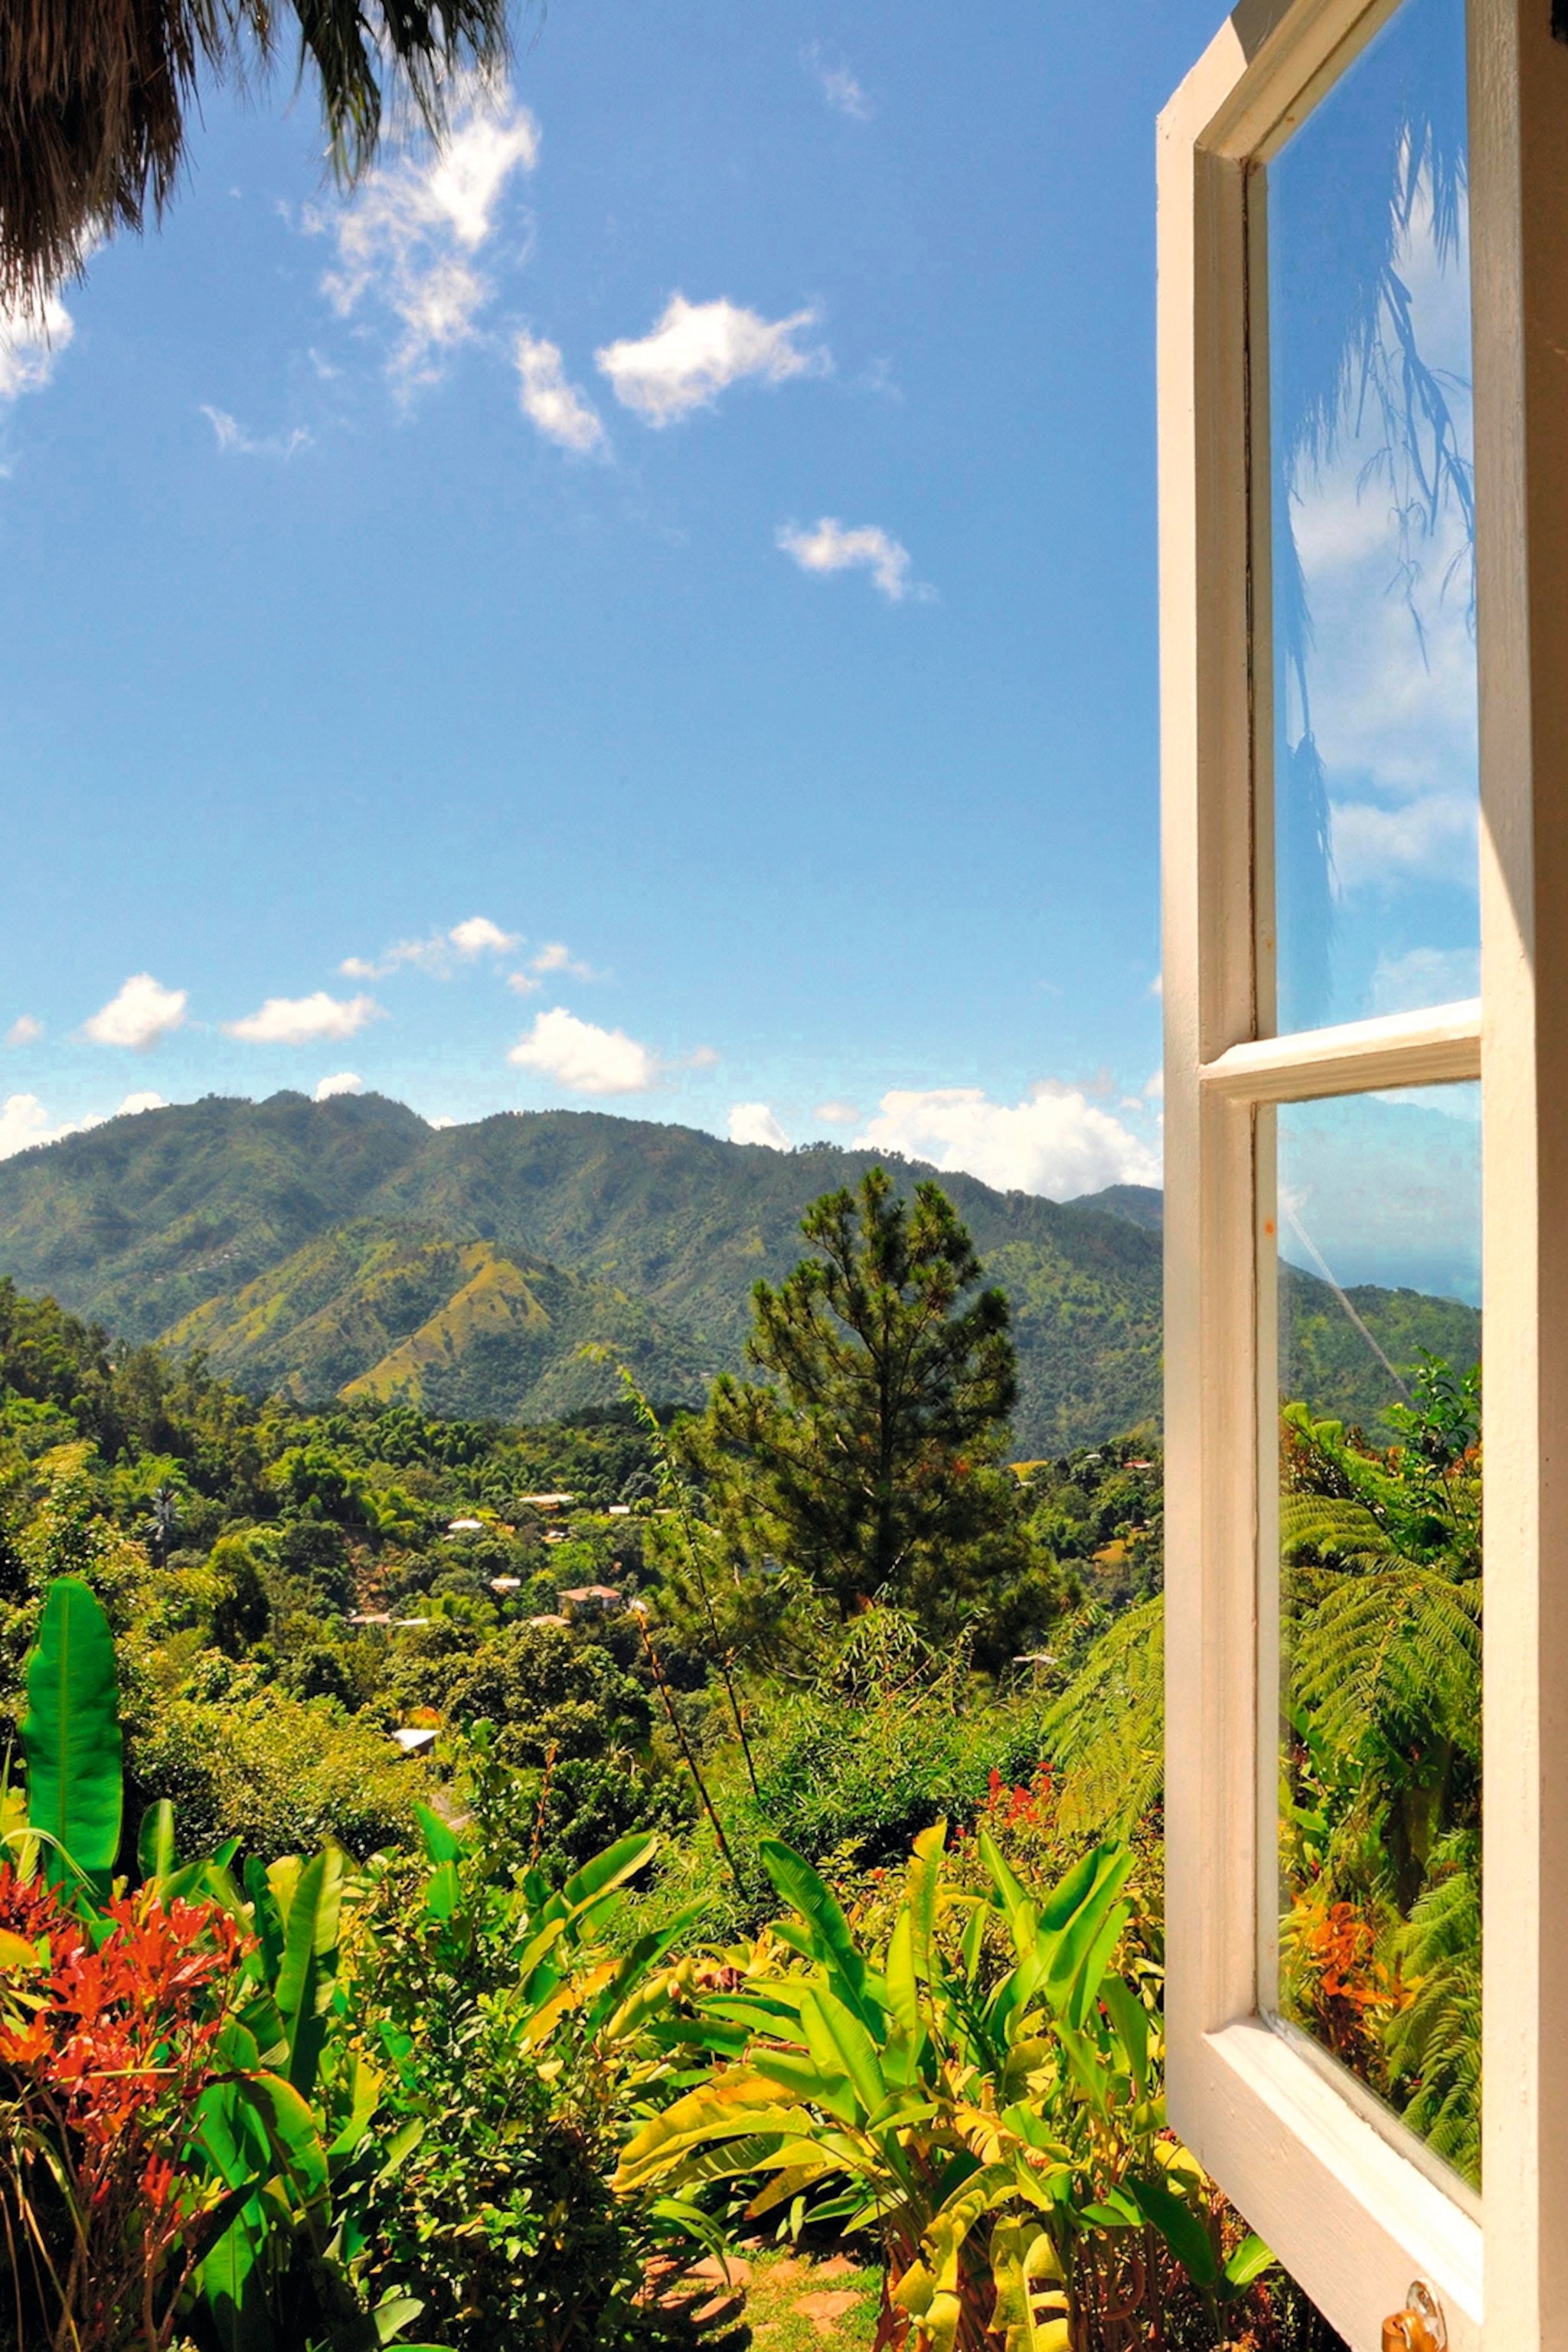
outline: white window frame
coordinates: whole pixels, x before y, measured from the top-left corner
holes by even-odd
[[[1166,1140],[1168,2066],[1172,2122],[1356,2352],[1379,2352],[1381,2326],[1419,2277],[1437,2294],[1454,2351],[1568,2352],[1568,48],[1552,38],[1552,0],[1468,0],[1481,772],[1481,1002],[1285,1037],[1271,1036],[1269,847],[1267,515],[1248,492],[1248,181],[1393,8],[1387,0],[1243,0],[1161,117],[1159,311]],[[1260,1885],[1271,1881],[1278,1670],[1268,1654],[1278,1588],[1274,1364],[1260,1333],[1277,1247],[1259,1202],[1271,1172],[1271,1104],[1386,1086],[1482,1077],[1484,1311],[1486,1323],[1483,2197],[1478,2200],[1374,2111],[1347,2077],[1259,2014]]]

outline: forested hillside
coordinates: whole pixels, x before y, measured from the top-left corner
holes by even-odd
[[[164,1337],[256,1395],[278,1391],[298,1401],[400,1397],[435,1413],[538,1420],[611,1399],[618,1360],[662,1399],[699,1402],[714,1371],[740,1361],[757,1276],[777,1281],[799,1255],[799,1220],[811,1200],[861,1175],[876,1156],[822,1143],[786,1152],[729,1143],[694,1129],[585,1112],[513,1113],[441,1131],[385,1097],[338,1097],[319,1105],[286,1092],[258,1103],[220,1097],[124,1118],[0,1164],[0,1273],[134,1341]],[[1093,1444],[1159,1414],[1162,1201],[1148,1188],[1117,1187],[1091,1200],[1058,1203],[951,1173],[941,1180],[1013,1307],[1020,1393],[1013,1423],[1018,1452],[1031,1458]],[[1390,1394],[1387,1376],[1328,1288],[1300,1275],[1313,1307],[1299,1392],[1352,1421],[1374,1422]],[[1398,1365],[1426,1344],[1456,1361],[1474,1359],[1479,1325],[1472,1310],[1406,1293],[1354,1292],[1361,1319]],[[906,1190],[924,1171],[890,1161]]]
[[[445,1417],[547,1420],[603,1400],[609,1391],[603,1349],[630,1367],[647,1391],[674,1401],[699,1398],[723,1360],[682,1327],[613,1287],[505,1252],[493,1240],[455,1241],[427,1229],[361,1220],[331,1228],[237,1293],[211,1300],[184,1318],[166,1335],[176,1352],[201,1349],[214,1371],[257,1393],[271,1391],[301,1403],[342,1394],[349,1402],[402,1401]]]

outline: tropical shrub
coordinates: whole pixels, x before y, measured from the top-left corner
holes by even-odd
[[[192,1848],[204,1848],[231,1835],[263,1861],[312,1847],[330,1836],[361,1856],[411,1837],[416,1781],[377,1727],[345,1714],[328,1699],[300,1699],[273,1685],[244,1689],[208,1700],[181,1696],[161,1706],[130,1742],[130,1764],[139,1789],[172,1799]]]
[[[627,1837],[552,1892],[536,1871],[500,1884],[434,1813],[421,1813],[431,1867],[389,1865],[354,1921],[345,1961],[345,2003],[354,2042],[384,2082],[353,2226],[368,2281],[416,2276],[427,2303],[426,2320],[456,2352],[491,2352],[499,2341],[533,2352],[617,2352],[695,2342],[691,2302],[675,2285],[697,2252],[674,2210],[651,2198],[617,2199],[609,2182],[636,2099],[661,2084],[669,2063],[648,2027],[669,2013],[669,1951],[690,1920],[616,1952],[605,1941],[626,1885],[652,1858],[653,1837]]]
[[[1260,2241],[1236,2231],[1199,2167],[1165,2130],[1155,1972],[1129,1948],[1114,1968],[1131,1916],[1123,1894],[1133,1857],[1115,1845],[1094,1849],[1038,1904],[980,1832],[992,1888],[984,1900],[958,1893],[946,1872],[942,1825],[921,1832],[885,1951],[868,1952],[816,1872],[782,1843],[765,1843],[762,1857],[791,1915],[732,1960],[731,1983],[699,1995],[701,2030],[717,2060],[710,2079],[648,2118],[626,2147],[616,2179],[628,2192],[658,2185],[693,2196],[725,2179],[742,2182],[745,2218],[825,2222],[879,2237],[888,2266],[879,2346],[911,2341],[925,2352],[981,2352],[997,2340],[1046,2352],[1138,2342],[1185,2299],[1215,2339],[1272,2261]]]
[[[21,1860],[1,1864],[0,1999],[0,2070],[10,2069],[0,2208],[18,2275],[16,2352],[42,2323],[52,2343],[161,2351],[178,2330],[209,2352],[273,2352],[302,2341],[353,2352],[368,2338],[390,2343],[422,2306],[395,2292],[365,2312],[352,2249],[344,2249],[341,2195],[379,2096],[379,2082],[332,2029],[339,1922],[348,1872],[341,1848],[246,1866],[244,1893],[229,1874],[238,1841],[181,1864],[167,1798],[145,1811],[136,1844],[141,1889],[130,1898],[110,1888],[125,1807],[114,1649],[107,1616],[85,1582],[64,1576],[49,1586],[26,1675],[26,1817],[4,1790],[5,1843]]]

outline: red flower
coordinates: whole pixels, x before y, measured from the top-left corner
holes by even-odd
[[[150,1890],[113,1901],[89,1926],[58,1894],[0,1864],[0,1926],[28,1939],[39,1955],[36,1972],[17,1968],[6,1981],[14,1998],[0,2022],[0,2068],[12,2077],[5,2088],[26,2121],[17,2145],[53,2153],[25,2158],[16,2186],[25,2192],[26,2163],[44,2163],[65,2192],[72,2247],[54,2268],[74,2299],[60,2330],[86,2352],[113,2352],[134,2344],[159,2352],[173,2324],[174,2298],[196,2251],[195,2231],[216,2195],[201,2150],[199,2104],[208,2087],[231,2071],[218,2057],[219,2037],[245,1992],[243,1964],[252,1943],[220,1905],[163,1902]]]

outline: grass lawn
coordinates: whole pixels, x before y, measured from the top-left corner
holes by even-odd
[[[840,2252],[821,2255],[805,2251],[770,2247],[752,2250],[743,2261],[732,2259],[729,2267],[735,2284],[746,2287],[746,2318],[752,2329],[754,2352],[820,2352],[829,2344],[847,2352],[862,2352],[873,2343],[880,2301],[881,2275],[879,2266],[863,2266],[859,2250],[852,2256]]]

